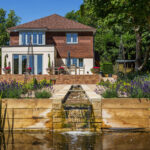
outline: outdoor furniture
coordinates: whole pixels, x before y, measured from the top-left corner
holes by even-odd
[[[77,73],[77,69],[75,65],[71,65],[69,69],[69,70],[70,75],[73,71],[76,76]]]
[[[79,76],[81,72],[84,74],[85,74],[85,66],[81,67],[79,67]]]

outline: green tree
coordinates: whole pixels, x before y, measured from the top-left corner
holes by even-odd
[[[6,17],[6,11],[4,9],[0,8],[0,46],[8,45],[9,41],[9,32],[8,34],[7,29],[13,26],[16,26],[20,21],[20,17],[17,16],[13,10],[10,10],[9,15],[8,13],[8,17]],[[0,61],[1,59],[1,48],[0,50]],[[1,65],[1,60],[0,62],[0,67]]]
[[[118,23],[123,27],[125,31],[134,31],[136,43],[136,48],[135,46],[136,52],[136,65],[135,69],[138,70],[144,69],[143,68],[147,61],[149,57],[150,49],[149,40],[147,43],[147,47],[145,51],[145,54],[144,61],[142,61],[142,35],[144,31],[145,30],[149,30],[150,28],[150,8],[149,10],[150,4],[149,0],[106,0],[108,1],[102,0],[88,0],[90,1],[93,6],[94,4],[95,11],[99,17],[103,18],[108,20],[111,24],[112,25],[117,22]],[[84,2],[89,1],[87,0]],[[146,38],[149,39],[149,38],[150,37]]]

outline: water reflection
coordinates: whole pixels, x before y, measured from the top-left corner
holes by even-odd
[[[12,135],[13,134],[6,133],[2,136],[0,136],[0,140],[1,150],[148,150],[150,149],[149,144],[150,146],[150,133],[141,133],[137,132],[137,133],[133,132],[127,133],[115,133],[117,132],[100,134],[85,132],[66,132],[64,133],[51,133],[47,134],[39,133],[16,133]]]

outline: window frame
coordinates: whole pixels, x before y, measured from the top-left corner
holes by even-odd
[[[43,36],[43,32],[38,32],[38,45],[44,45]],[[41,44],[40,41],[40,34],[41,36]]]
[[[29,37],[31,37],[31,41],[32,45],[45,45],[45,32],[41,31],[22,31],[20,32],[19,33],[19,45],[29,45],[30,44],[29,41]],[[36,43],[35,41],[36,39]]]
[[[70,33],[66,33],[66,43],[69,44],[78,44],[78,33]],[[73,35],[76,34],[77,36],[76,42],[73,42]],[[67,36],[69,34],[71,35],[71,42],[68,42],[67,39],[68,39]]]
[[[22,32],[21,35],[21,45],[26,45],[27,43],[26,36],[26,32]]]
[[[75,59],[76,59],[76,63],[76,67],[84,67],[84,58],[78,58],[71,58],[71,65],[75,65],[74,62]],[[80,66],[80,59],[82,59],[82,66]],[[67,64],[67,57],[65,63],[66,61],[66,66]]]
[[[32,37],[33,35],[33,37],[32,41],[33,45],[38,45],[38,36],[37,32],[33,32]],[[35,44],[34,41],[34,40],[36,40]],[[35,36],[37,37],[34,37]]]

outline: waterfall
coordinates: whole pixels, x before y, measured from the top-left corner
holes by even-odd
[[[63,103],[63,107],[65,114],[64,124],[63,127],[66,128],[72,128],[72,130],[89,129],[93,128],[92,123],[94,119],[92,108],[92,105],[89,100],[85,93],[85,91],[79,85],[77,86],[73,85],[75,86],[72,86],[67,95]]]

